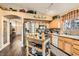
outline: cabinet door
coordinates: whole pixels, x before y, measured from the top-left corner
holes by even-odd
[[[60,28],[60,19],[56,19],[52,21],[49,25],[50,28]]]
[[[72,55],[72,44],[71,44],[68,42],[64,42],[64,51],[71,55]]]
[[[63,40],[60,40],[59,38],[58,43],[58,47],[63,50],[64,50],[64,44]]]
[[[73,40],[73,56],[79,56],[79,41],[77,40]]]
[[[75,56],[79,56],[79,45],[75,44],[73,46],[73,55]]]
[[[79,50],[78,50],[74,48],[73,49],[73,55],[76,56],[74,55],[79,56]]]

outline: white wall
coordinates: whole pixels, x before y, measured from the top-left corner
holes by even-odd
[[[10,44],[10,34],[9,30],[10,32],[9,27],[9,19],[7,19],[1,16],[0,19],[1,17],[0,23],[1,27],[0,25],[0,51],[4,48]],[[3,38],[4,40],[3,34],[6,34],[4,33],[3,32],[3,26],[4,28],[3,23],[4,20],[7,21],[7,43],[5,45],[3,42]]]

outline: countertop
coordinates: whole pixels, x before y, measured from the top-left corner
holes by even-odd
[[[58,36],[66,37],[79,40],[79,36],[77,35],[67,35],[63,34]]]

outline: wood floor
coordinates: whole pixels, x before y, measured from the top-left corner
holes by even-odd
[[[13,42],[13,44],[12,42],[9,46],[5,47],[1,52],[0,50],[0,56],[26,56],[26,49],[22,47],[21,42],[21,36],[16,36],[15,40]],[[51,56],[56,56],[51,53],[50,54],[50,55]]]
[[[25,48],[23,48],[21,44],[21,39],[20,41],[21,37],[19,36],[17,36],[13,42],[14,43],[12,43],[1,51],[0,52],[0,56],[25,56],[26,54]]]

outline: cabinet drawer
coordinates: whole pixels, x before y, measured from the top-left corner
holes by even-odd
[[[73,49],[73,54],[79,55],[79,50],[78,50],[74,48]]]
[[[78,50],[79,50],[79,45],[74,44],[73,47],[74,48]]]
[[[73,56],[79,56],[78,54],[73,53]]]
[[[64,40],[63,37],[58,37],[59,40]]]
[[[64,51],[71,55],[72,55],[72,45],[66,42],[64,44]]]
[[[73,42],[72,39],[66,38],[64,38],[64,41],[67,42],[72,43]]]
[[[79,45],[79,40],[73,40],[73,43]]]

